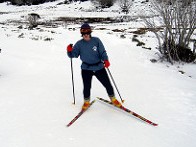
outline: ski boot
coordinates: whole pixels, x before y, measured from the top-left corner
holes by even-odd
[[[84,105],[83,103],[82,109],[83,111],[87,109],[89,107],[90,103],[90,99],[88,100],[84,100]]]
[[[122,104],[113,96],[114,97],[110,97],[112,104],[118,107],[122,107]]]

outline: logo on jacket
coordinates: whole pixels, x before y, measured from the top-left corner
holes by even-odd
[[[97,47],[95,45],[92,49],[93,51],[97,51]]]

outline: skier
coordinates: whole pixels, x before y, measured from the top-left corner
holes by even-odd
[[[82,110],[86,110],[90,104],[90,94],[92,78],[94,76],[99,80],[106,89],[108,95],[112,103],[117,106],[122,106],[121,104],[115,97],[114,91],[109,79],[108,75],[105,69],[109,67],[110,65],[106,51],[101,41],[98,37],[93,37],[91,36],[92,30],[88,23],[84,23],[81,27],[80,30],[81,36],[82,34],[82,39],[78,41],[77,41],[75,45],[69,44],[67,47],[67,53],[70,58],[77,58],[80,56],[81,61],[82,59],[81,71],[83,82],[83,87],[84,103],[82,107]]]

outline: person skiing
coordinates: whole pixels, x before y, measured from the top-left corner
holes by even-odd
[[[81,71],[83,82],[83,89],[84,103],[82,107],[82,110],[86,110],[90,104],[90,94],[92,78],[94,76],[97,78],[106,89],[108,95],[110,99],[113,104],[119,107],[122,106],[121,104],[115,97],[114,91],[105,68],[108,68],[110,65],[109,59],[104,46],[100,39],[97,37],[93,37],[91,36],[92,30],[88,23],[83,23],[85,24],[81,25],[80,32],[83,38],[78,41],[77,41],[75,45],[69,44],[67,47],[67,53],[68,57],[73,58],[77,58],[80,56],[81,61],[82,59]]]

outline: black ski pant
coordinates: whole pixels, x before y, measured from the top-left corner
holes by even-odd
[[[107,93],[110,97],[114,96],[114,91],[105,68],[102,69],[97,71],[86,70],[82,70],[82,76],[84,88],[83,91],[84,99],[87,100],[90,98],[90,94],[92,79],[93,76],[95,76],[101,83],[106,89]]]

